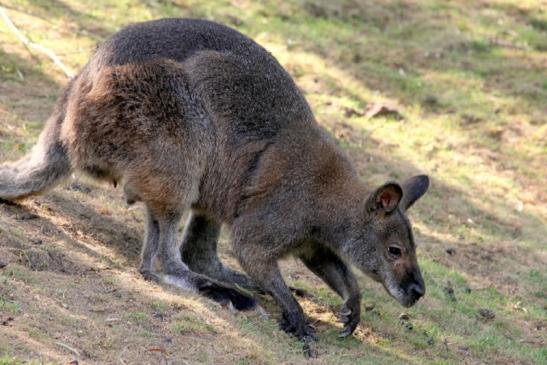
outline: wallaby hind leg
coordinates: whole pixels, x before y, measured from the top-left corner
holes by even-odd
[[[154,272],[154,260],[158,249],[159,237],[159,226],[158,222],[154,217],[152,212],[146,206],[146,224],[145,237],[142,249],[139,271],[146,280],[160,281],[160,277]]]
[[[342,320],[344,324],[344,329],[340,335],[342,338],[351,335],[355,330],[360,320],[360,293],[357,281],[350,270],[342,260],[329,250],[318,246],[312,254],[300,257],[303,262],[310,270],[323,279],[327,285],[342,297],[345,301],[341,313]]]
[[[184,231],[182,243],[180,250],[183,262],[193,271],[203,274],[222,282],[234,283],[251,290],[257,290],[258,288],[247,276],[224,266],[218,257],[217,246],[218,240],[220,233],[221,224],[203,213],[192,211],[187,221]]]
[[[198,273],[193,272],[182,262],[180,252],[176,243],[176,231],[181,216],[180,212],[156,212],[147,206],[148,225],[146,242],[143,251],[143,260],[140,268],[145,272],[150,272],[149,276],[180,288],[186,291],[196,292],[222,304],[232,303],[236,309],[245,310],[254,307],[255,303],[253,299],[246,296],[236,290]],[[154,257],[160,266],[161,274],[154,273],[153,266]]]

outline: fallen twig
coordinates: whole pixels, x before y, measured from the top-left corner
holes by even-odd
[[[61,342],[56,342],[56,344],[68,350],[74,354],[78,357],[82,357],[81,356],[80,352],[76,349],[68,345]]]
[[[53,51],[43,46],[36,43],[30,41],[15,25],[12,21],[7,14],[6,10],[2,7],[0,7],[0,15],[7,26],[25,46],[29,49],[34,49],[40,52],[45,54],[53,61],[56,66],[60,68],[65,75],[69,78],[73,77],[73,73],[69,70],[57,56]]]

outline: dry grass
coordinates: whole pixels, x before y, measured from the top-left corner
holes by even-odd
[[[360,327],[352,339],[338,340],[336,312],[341,300],[293,259],[283,265],[288,282],[307,289],[313,296],[300,301],[318,329],[321,356],[311,364],[413,364],[546,363],[547,245],[547,18],[545,1],[392,1],[344,0],[339,2],[294,0],[285,2],[236,0],[216,1],[9,0],[3,3],[14,22],[33,41],[53,49],[73,71],[84,65],[96,43],[129,22],[168,16],[203,17],[230,24],[259,41],[281,61],[303,89],[319,121],[336,136],[351,156],[363,178],[372,185],[391,179],[401,179],[420,171],[433,176],[433,188],[412,212],[428,292],[425,299],[409,311],[412,329],[398,321],[401,308],[377,285],[362,278],[364,308]],[[28,200],[18,205],[0,204],[0,259],[9,265],[0,271],[0,364],[41,363],[120,364],[303,364],[300,344],[276,328],[277,309],[270,298],[261,298],[269,319],[257,312],[233,313],[206,300],[143,281],[135,270],[143,227],[142,212],[125,208],[120,191],[83,181],[66,183],[46,196]],[[32,146],[66,79],[45,56],[29,53],[4,26],[0,24],[0,161],[18,158]],[[369,119],[360,115],[371,103],[394,103],[404,117],[402,121],[386,118]],[[226,233],[221,244],[224,260],[235,266]],[[483,319],[478,311],[485,308],[495,311],[494,320]]]

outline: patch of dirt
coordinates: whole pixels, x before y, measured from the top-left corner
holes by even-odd
[[[126,210],[120,191],[80,182],[74,182],[43,197],[30,199],[18,204],[0,203],[0,303],[0,348],[24,359],[34,358],[59,363],[97,364],[114,363],[126,364],[199,363],[231,364],[304,363],[297,343],[277,329],[278,309],[269,297],[262,298],[269,320],[259,313],[233,313],[201,298],[166,287],[145,282],[136,270],[143,231],[143,219],[141,210]],[[349,356],[365,357],[383,352],[404,362],[414,362],[456,356],[464,364],[482,363],[468,346],[448,344],[448,339],[427,338],[424,349],[405,342],[404,334],[417,335],[421,319],[409,315],[402,326],[397,325],[397,311],[394,316],[395,330],[386,324],[361,323],[354,338],[346,342],[331,339],[329,333],[340,331],[336,316],[339,307],[310,294],[298,299],[319,329],[321,345],[330,350],[333,361],[318,359],[315,364],[351,361]],[[512,299],[528,290],[512,276],[515,271],[541,266],[543,259],[512,241],[507,227],[514,227],[516,241],[528,227],[513,225],[512,220],[493,216],[487,218],[504,229],[501,242],[450,242],[450,247],[433,241],[424,256],[462,274],[471,281],[464,293],[493,286]],[[15,73],[0,83],[0,138],[25,143],[33,139],[39,128],[28,132],[26,121],[41,121],[51,110],[52,96],[59,94],[62,86],[30,58],[23,47],[3,42],[0,56],[10,68],[17,69],[25,78],[22,82]],[[342,144],[350,144],[348,151],[359,172],[373,184],[417,173],[416,168],[391,152],[396,146],[390,141],[369,139],[368,131],[343,120],[347,118],[375,117],[402,118],[402,107],[370,103],[365,110],[327,104],[324,124]],[[537,130],[517,121],[505,129],[493,128],[486,131],[493,140],[502,144],[500,151],[469,144],[456,146],[468,154],[479,156],[494,170],[506,173],[503,177],[520,184],[529,196],[521,198],[526,208],[540,205],[547,200],[542,180],[534,181],[518,170],[503,152],[503,147],[524,143]],[[307,1],[299,5],[311,18],[364,19],[367,27],[383,29],[393,22],[406,21],[407,14],[422,14],[420,6],[410,2],[378,4],[368,1],[357,5],[353,0],[343,4]],[[385,50],[383,64],[404,70],[405,64],[424,67],[447,55],[446,51],[467,50],[474,45],[455,40],[441,55],[418,49],[413,54],[394,47]],[[304,64],[290,60],[287,67],[307,92],[319,94],[339,93],[322,78],[308,72]],[[523,333],[522,342],[545,347],[545,322],[516,319],[511,322]],[[297,264],[290,263],[284,267],[290,280],[303,280],[315,289],[324,284]],[[489,122],[471,111],[461,114],[460,124],[471,132]],[[462,113],[443,109],[442,99],[429,95],[419,101],[431,112]],[[365,48],[348,51],[348,61],[358,66],[375,54]],[[388,321],[383,303],[364,302],[366,314]],[[70,32],[85,30],[105,36],[109,33],[93,21],[82,27],[70,21]],[[461,299],[461,288],[442,280],[448,304]],[[383,92],[391,91],[385,80],[372,73],[366,87]],[[463,214],[443,212],[427,226],[453,216],[452,229],[466,220]],[[233,266],[238,267],[224,239],[221,244],[221,258]],[[232,15],[221,18],[237,26],[253,23]],[[536,110],[529,124],[536,126],[543,125],[546,117]],[[433,186],[448,200],[462,192]],[[503,86],[500,81],[486,80],[485,88],[512,88],[511,82]],[[517,361],[504,354],[492,353],[497,363],[513,363]],[[477,307],[477,315],[487,322],[499,320],[501,315],[482,314]],[[542,156],[531,159],[530,167],[542,169]],[[65,9],[75,18],[78,10],[67,5]],[[468,200],[455,200],[456,204],[472,206]],[[438,151],[436,147],[427,153],[432,160]],[[288,49],[303,47],[297,39]],[[474,65],[466,61],[461,68],[471,70]],[[20,155],[25,148],[18,146],[13,155]],[[286,10],[284,21],[293,14]],[[523,312],[516,303],[513,310]],[[376,288],[388,300],[382,288]],[[0,161],[5,159],[0,150]]]

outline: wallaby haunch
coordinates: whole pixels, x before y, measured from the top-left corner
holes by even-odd
[[[165,19],[128,26],[100,45],[87,65],[66,87],[31,154],[17,162],[0,166],[0,198],[13,200],[44,192],[75,170],[82,171],[96,178],[123,185],[129,202],[140,200],[145,204],[147,221],[140,271],[146,278],[164,281],[188,290],[201,292],[219,301],[230,299],[239,309],[251,306],[253,301],[231,287],[231,282],[246,287],[257,286],[274,297],[282,309],[282,329],[309,343],[314,339],[313,328],[307,325],[302,309],[284,281],[278,267],[278,259],[291,254],[295,255],[344,299],[344,336],[352,334],[360,320],[360,295],[356,279],[347,265],[352,264],[383,285],[388,292],[404,306],[411,306],[425,293],[425,286],[416,260],[413,236],[405,211],[426,192],[429,182],[427,176],[415,176],[401,185],[390,182],[371,192],[361,181],[348,159],[335,142],[317,123],[306,101],[290,76],[269,53],[252,40],[232,29],[209,21],[184,19]],[[233,251],[249,277],[224,267],[217,256],[217,241],[222,223],[231,226]],[[186,209],[191,210],[180,249],[176,241],[177,224]]]

